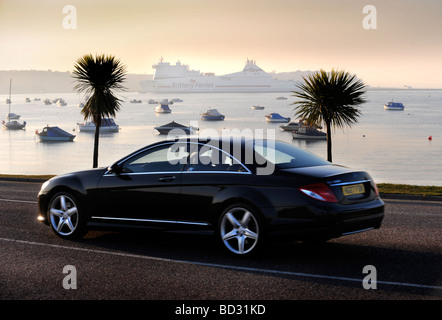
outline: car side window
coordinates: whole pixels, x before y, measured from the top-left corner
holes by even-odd
[[[175,144],[167,144],[165,145],[159,146],[145,151],[132,157],[124,162],[122,166],[122,171],[125,173],[143,173],[166,172],[170,172],[181,171],[184,164],[189,155],[184,145],[182,146]]]
[[[197,151],[191,152],[184,171],[218,171],[241,172],[245,172],[247,171],[240,162],[239,162],[227,153],[217,148],[207,145],[199,146]]]

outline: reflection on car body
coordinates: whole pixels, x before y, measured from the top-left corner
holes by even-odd
[[[222,247],[234,255],[248,255],[258,251],[271,236],[278,236],[301,240],[322,241],[348,234],[380,227],[384,213],[384,204],[380,198],[375,184],[367,172],[353,170],[332,164],[303,150],[281,141],[240,138],[208,139],[197,139],[188,138],[155,143],[132,153],[109,167],[72,173],[52,178],[43,185],[39,194],[39,219],[49,225],[59,237],[69,239],[81,237],[87,230],[99,227],[112,228],[116,227],[200,229],[213,230]]]

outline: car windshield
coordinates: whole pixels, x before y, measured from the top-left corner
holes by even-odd
[[[262,164],[263,161],[267,161],[273,164],[278,168],[282,169],[289,168],[295,168],[313,166],[329,165],[330,163],[323,159],[306,151],[284,142],[272,140],[254,140],[253,149],[255,153],[255,158],[257,162]],[[266,160],[258,161],[260,156]]]

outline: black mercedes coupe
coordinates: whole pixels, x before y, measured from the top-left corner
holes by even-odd
[[[96,228],[139,228],[196,229],[213,231],[222,247],[230,254],[245,256],[255,253],[273,236],[286,237],[290,239],[317,242],[380,227],[384,214],[384,204],[380,197],[375,183],[367,172],[353,170],[330,163],[308,152],[282,141],[241,138],[205,139],[188,137],[154,143],[130,154],[109,167],[65,174],[54,177],[43,184],[38,196],[39,208],[39,220],[50,226],[56,235],[65,239],[74,239],[83,236],[88,230]]]

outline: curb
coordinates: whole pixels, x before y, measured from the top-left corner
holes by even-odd
[[[29,182],[38,183],[42,183],[48,180],[49,179],[35,178],[24,178],[6,177],[0,177],[0,181],[18,182]]]
[[[429,201],[442,202],[442,196],[421,195],[415,195],[409,194],[411,195],[405,194],[390,194],[380,193],[380,195],[381,199],[390,200],[388,199],[397,200],[404,200],[425,201]]]

